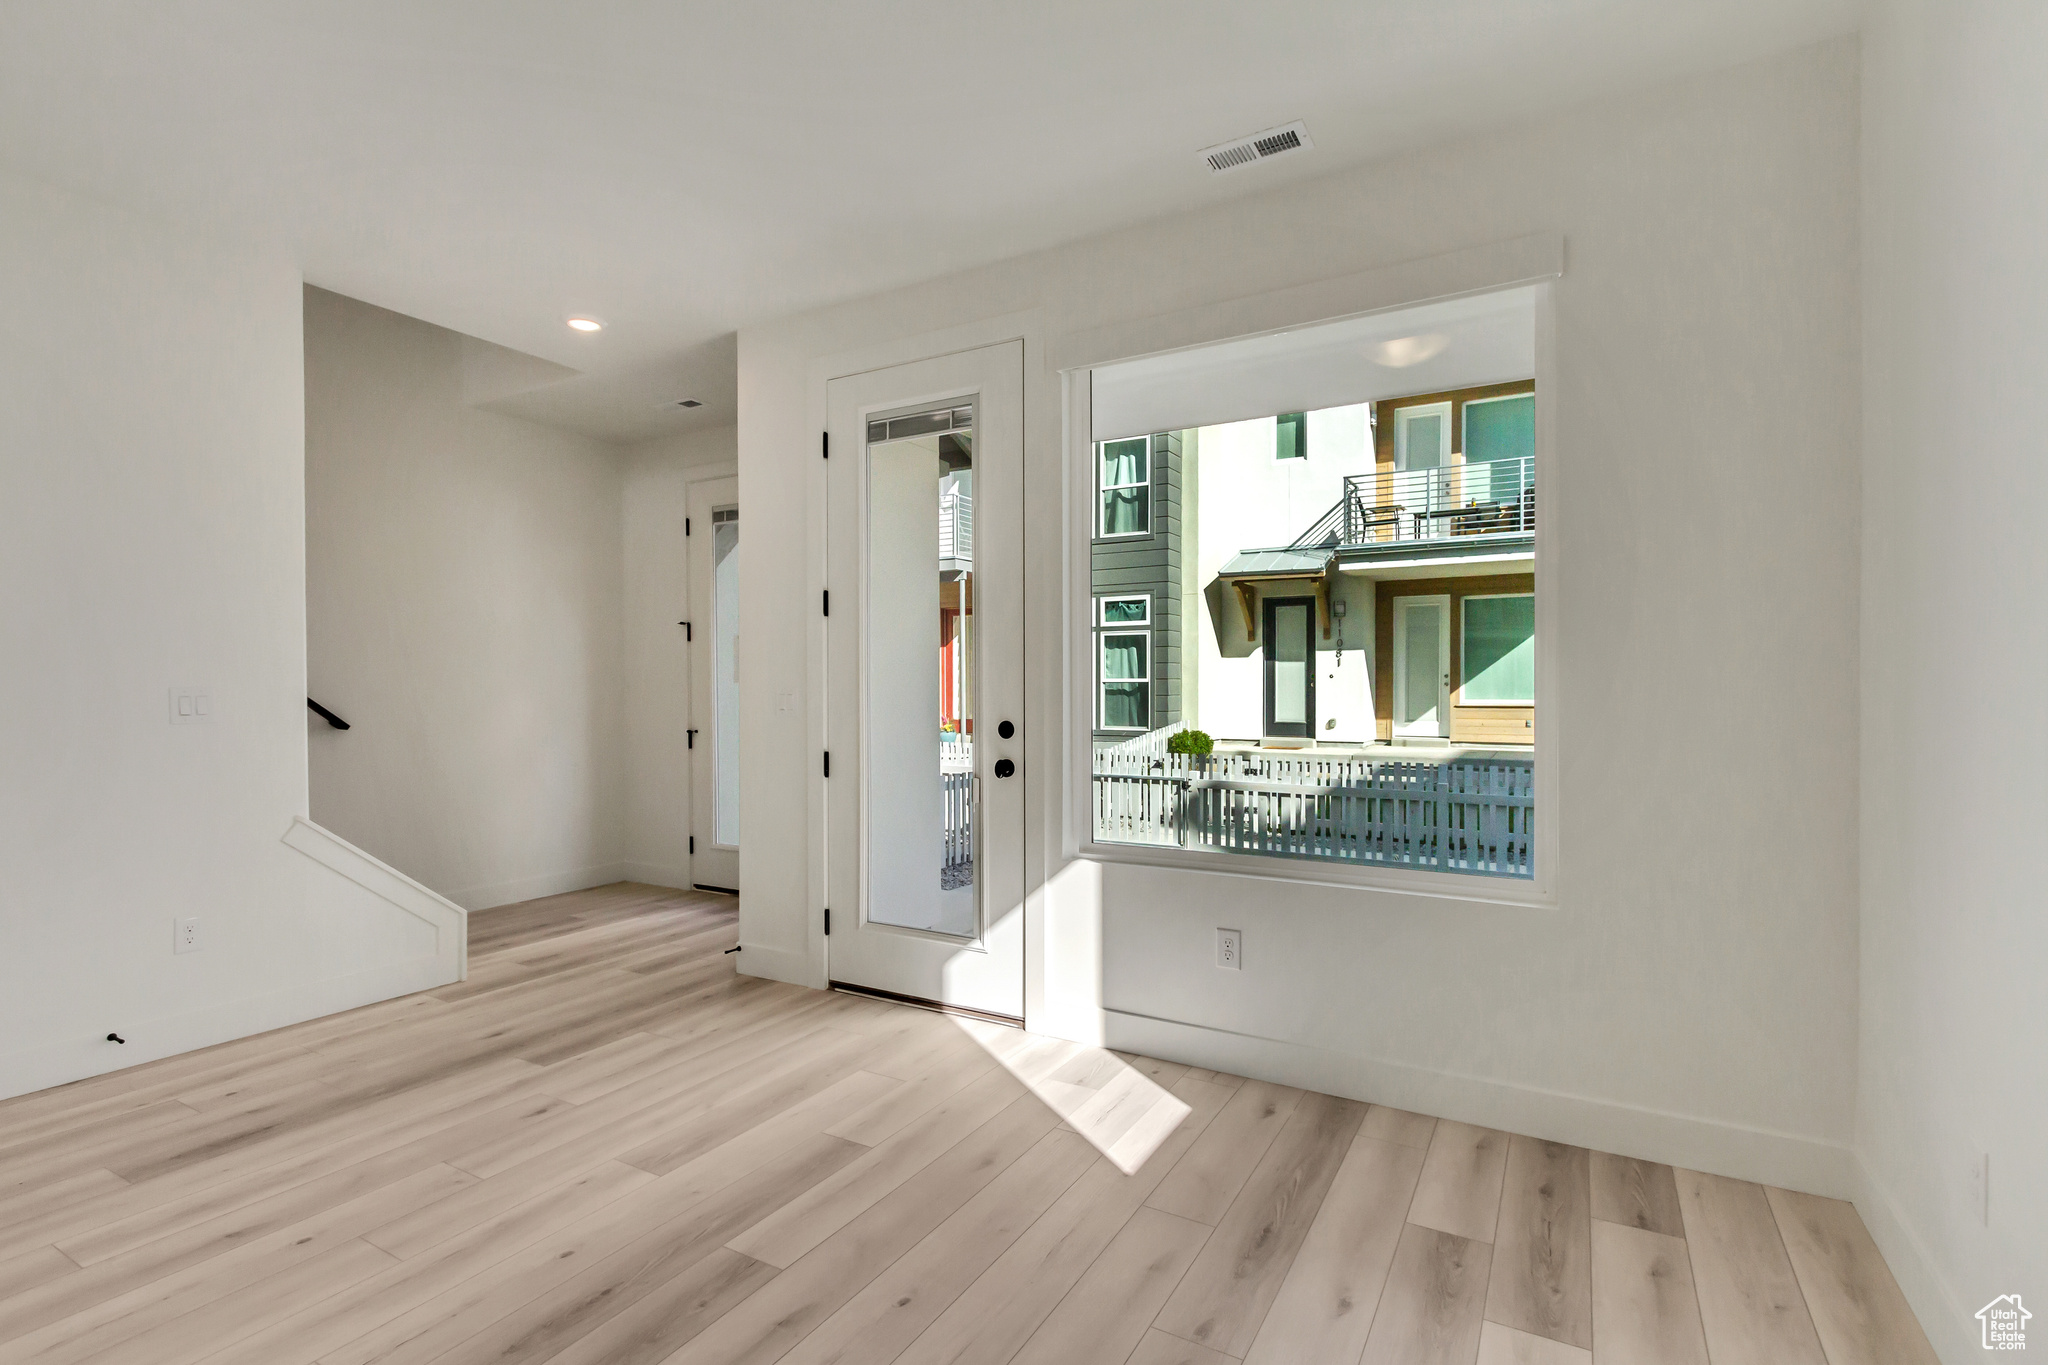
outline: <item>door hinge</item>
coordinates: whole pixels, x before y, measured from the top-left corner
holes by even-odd
[[[686,729],[687,743],[687,749],[694,750],[694,735],[698,732],[696,728]]]
[[[828,906],[823,912],[824,932],[825,936],[830,936],[831,932],[830,910]]]
[[[686,516],[685,525],[686,538],[691,535],[691,519]]]
[[[823,776],[828,779],[830,775],[830,755],[829,751],[825,751],[823,755]]]
[[[829,431],[821,432],[821,457],[829,460]]]
[[[693,630],[692,623],[687,620],[683,620],[676,623],[686,629],[686,643],[693,642]]]
[[[823,591],[822,595],[823,615],[828,618],[830,613],[829,604],[829,589]]]
[[[688,842],[690,855],[694,856],[694,843],[695,845],[694,835],[690,835]]]

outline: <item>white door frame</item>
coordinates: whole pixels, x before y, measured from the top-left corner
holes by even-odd
[[[1393,690],[1392,735],[1396,738],[1450,738],[1450,595],[1444,594],[1394,597],[1392,606]],[[1404,725],[1401,718],[1410,711],[1407,705],[1406,614],[1415,605],[1435,606],[1439,613],[1438,649],[1439,684],[1434,723],[1426,728],[1420,724]]]
[[[1024,1013],[1025,813],[1025,708],[1023,542],[1023,344],[1014,341],[833,379],[827,385],[829,448],[826,503],[826,580],[834,605],[826,621],[825,795],[827,832],[825,885],[830,928],[825,943],[827,980],[1021,1024]],[[975,546],[976,680],[974,764],[980,795],[976,813],[977,933],[965,939],[877,922],[870,916],[867,795],[868,671],[866,666],[868,461],[865,427],[870,414],[970,398],[975,402]],[[1006,719],[1018,729],[1008,741],[998,737],[997,726]],[[1014,766],[1012,777],[995,777],[1001,759]]]
[[[716,631],[713,510],[738,504],[738,477],[734,475],[693,480],[687,484],[689,609],[688,644],[691,727],[696,731],[687,749],[690,775],[689,881],[698,888],[734,891],[739,890],[739,847],[716,840],[716,771],[719,755],[714,678]],[[728,756],[737,764],[738,754]]]

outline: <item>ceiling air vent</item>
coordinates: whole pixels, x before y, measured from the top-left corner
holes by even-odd
[[[1199,155],[1213,173],[1226,173],[1263,160],[1310,149],[1313,145],[1303,122],[1298,122],[1266,130],[1205,149]]]

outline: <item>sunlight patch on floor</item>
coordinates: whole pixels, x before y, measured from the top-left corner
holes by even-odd
[[[1124,1174],[1135,1174],[1191,1111],[1188,1105],[1113,1052],[955,1016],[956,1024]]]

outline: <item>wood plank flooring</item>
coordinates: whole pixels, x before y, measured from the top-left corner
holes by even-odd
[[[624,883],[472,915],[469,981],[0,1104],[0,1365],[733,1365],[737,1362],[1037,1365],[1640,1365],[1930,1365],[1935,1357],[1850,1205],[1147,1058],[1127,1057],[914,1010],[736,976],[733,900]]]

